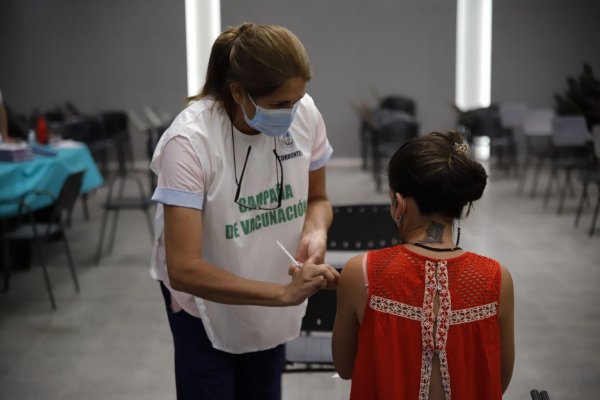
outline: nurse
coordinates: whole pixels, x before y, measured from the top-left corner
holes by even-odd
[[[199,95],[189,98],[188,104],[162,136],[155,151],[151,167],[158,177],[158,185],[152,199],[158,203],[156,218],[157,233],[152,255],[152,274],[160,283],[174,340],[177,399],[279,399],[281,395],[281,374],[284,363],[284,343],[298,336],[308,297],[319,289],[337,287],[338,273],[329,265],[323,264],[327,233],[332,217],[332,210],[325,189],[325,166],[332,153],[322,116],[305,89],[311,75],[307,53],[296,36],[283,27],[244,24],[224,31],[212,46],[205,83]],[[302,267],[289,266],[289,261],[277,245],[277,240],[294,253]]]

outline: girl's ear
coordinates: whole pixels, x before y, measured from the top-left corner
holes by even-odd
[[[230,85],[230,89],[232,97],[237,105],[243,102],[245,95],[245,91],[243,87],[238,83],[231,83]]]
[[[396,208],[396,212],[398,212],[398,217],[400,217],[404,215],[406,211],[406,203],[405,199],[400,193],[396,193],[395,196],[395,201],[397,205]]]

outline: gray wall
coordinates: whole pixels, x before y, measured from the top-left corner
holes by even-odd
[[[515,101],[524,102],[533,107],[554,107],[553,93],[564,93],[567,87],[566,77],[580,75],[584,61],[593,66],[596,77],[600,77],[600,1],[594,0],[495,0],[493,11],[493,40],[492,89],[492,100],[498,102],[508,102]]]
[[[448,128],[453,125],[454,117],[449,106],[454,98],[456,5],[452,0],[405,0],[337,1],[306,0],[302,1],[257,0],[253,1],[222,1],[222,28],[244,22],[271,23],[286,26],[298,36],[307,48],[313,69],[313,78],[308,89],[323,114],[336,157],[356,157],[358,153],[358,118],[352,105],[356,103],[376,104],[374,93],[381,95],[400,94],[414,98],[417,103],[417,115],[423,131]]]
[[[120,108],[139,110],[146,104],[173,114],[181,108],[186,88],[184,2],[155,0],[3,0],[0,10],[0,86],[8,103],[18,111],[29,113],[35,106],[46,109],[68,100],[86,112]],[[456,3],[451,0],[308,0],[300,1],[264,0],[222,0],[222,28],[243,22],[272,23],[287,26],[301,38],[311,57],[314,77],[308,88],[323,113],[337,157],[354,157],[358,155],[358,119],[352,105],[357,103],[376,104],[375,95],[402,94],[415,98],[422,132],[453,127],[454,119],[450,106],[454,100]],[[600,76],[599,24],[600,2],[593,0],[495,0],[494,5],[492,91],[492,101],[523,101],[535,106],[553,106],[552,93],[565,90],[565,76],[579,73],[582,62],[588,61]],[[142,138],[136,138],[138,156],[142,157]]]
[[[155,0],[105,0],[101,1],[53,0],[3,0],[0,10],[0,86],[6,101],[14,110],[29,114],[35,106],[45,111],[69,100],[86,114],[113,109],[140,109],[144,104],[173,113],[181,108],[186,92],[184,2]],[[143,157],[143,137],[135,137],[136,156]]]

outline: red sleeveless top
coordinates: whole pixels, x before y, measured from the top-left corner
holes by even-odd
[[[433,357],[438,353],[445,399],[476,400],[502,399],[501,376],[501,350],[498,311],[501,269],[497,261],[469,252],[450,259],[439,260],[417,254],[401,245],[368,253],[367,268],[369,296],[359,334],[359,342],[352,379],[351,400],[395,399],[428,400]],[[436,323],[433,305],[436,292],[439,297],[439,308],[435,338],[433,334]]]

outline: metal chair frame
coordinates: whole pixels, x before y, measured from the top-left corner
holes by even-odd
[[[4,288],[5,292],[9,287],[11,267],[8,254],[9,250],[8,241],[32,241],[38,255],[44,276],[44,280],[53,310],[56,310],[56,303],[44,255],[40,241],[60,236],[64,244],[72,279],[77,293],[80,289],[76,269],[66,234],[65,213],[68,220],[76,201],[80,194],[84,171],[74,173],[68,176],[63,184],[60,193],[56,198],[52,192],[37,190],[31,191],[22,196],[19,201],[19,215],[21,220],[15,229],[3,234],[4,251],[5,257]],[[27,201],[32,196],[47,196],[52,198],[54,209],[50,220],[46,222],[36,221],[32,210],[28,205]],[[22,217],[26,217],[28,222],[22,222]]]

